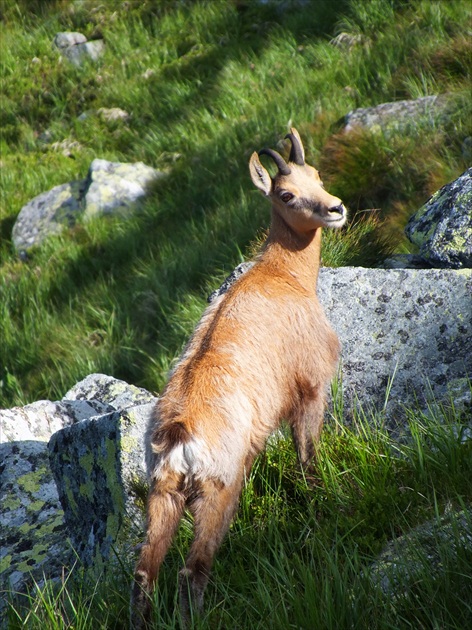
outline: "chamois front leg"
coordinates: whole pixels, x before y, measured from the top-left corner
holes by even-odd
[[[315,472],[316,449],[323,425],[323,421],[325,405],[325,396],[321,388],[319,386],[307,389],[305,396],[301,399],[292,413],[289,419],[292,435],[300,464],[304,470],[306,474],[312,477]]]

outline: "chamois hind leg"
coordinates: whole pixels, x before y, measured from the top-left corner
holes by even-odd
[[[180,607],[184,621],[189,621],[191,604],[198,611],[202,610],[204,591],[208,581],[214,557],[229,527],[237,507],[242,484],[243,472],[241,471],[236,482],[228,486],[218,480],[210,479],[199,482],[194,496],[190,498],[188,506],[194,518],[194,539],[180,576]]]
[[[134,630],[151,627],[151,597],[158,575],[159,568],[171,543],[185,507],[185,498],[181,489],[182,483],[181,476],[171,471],[164,474],[158,479],[153,482],[148,495],[146,540],[143,546],[135,571],[131,602],[131,626]]]
[[[319,386],[304,390],[305,395],[300,401],[290,416],[289,420],[292,434],[299,461],[306,473],[313,475],[316,455],[316,447],[322,430],[323,424],[325,405],[325,395],[324,390]]]

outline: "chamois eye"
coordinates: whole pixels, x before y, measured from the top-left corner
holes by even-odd
[[[286,192],[281,195],[281,198],[284,203],[288,203],[294,196],[293,194],[289,192]]]

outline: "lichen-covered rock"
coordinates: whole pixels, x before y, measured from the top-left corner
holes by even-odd
[[[83,211],[81,200],[85,185],[85,179],[57,186],[50,190],[35,197],[22,208],[13,227],[12,236],[13,243],[16,249],[21,252],[41,243],[49,236],[59,234],[64,228],[73,226]]]
[[[444,186],[431,197],[426,204],[411,217],[406,227],[405,231],[409,239],[418,246],[420,255],[429,262],[432,266],[453,268],[472,267],[472,168],[469,169],[454,181]]]
[[[22,592],[33,580],[40,585],[44,579],[61,577],[64,567],[70,566],[73,561],[66,528],[55,482],[50,469],[47,443],[38,441],[9,442],[0,445],[0,548],[0,591]],[[0,620],[6,606],[6,599],[0,594]]]
[[[130,528],[136,527],[136,532],[142,529],[141,518],[145,495],[146,475],[144,437],[149,418],[154,402],[136,407],[131,407],[123,412],[115,412],[68,427],[54,434],[49,443],[51,467],[54,473],[59,494],[73,545],[82,562],[89,564],[109,558],[112,546],[129,539]]]
[[[405,405],[428,401],[428,397],[448,398],[447,385],[449,381],[472,374],[472,272],[447,270],[389,270],[354,268],[322,269],[319,285],[319,295],[331,322],[342,342],[342,374],[344,391],[350,403],[356,398],[365,407],[382,408],[392,379],[390,393],[386,408],[391,418],[401,415]]]
[[[145,471],[143,438],[148,416],[156,400],[148,391],[100,374],[89,376],[71,389],[61,402],[41,401],[24,407],[0,411],[1,436],[6,442],[0,445],[0,536],[2,543],[0,554],[0,591],[22,592],[33,582],[41,584],[43,579],[59,579],[66,568],[77,560],[75,544],[85,562],[109,552],[111,542],[116,542],[123,522],[127,522],[127,530],[140,520],[140,512],[136,506],[144,502]],[[67,523],[49,460],[56,466],[61,497],[66,507]],[[6,598],[0,596],[0,628],[6,609]],[[64,426],[71,429],[83,425],[83,429],[63,433]],[[63,449],[57,453],[57,444]]]
[[[431,399],[448,400],[453,391],[448,388],[448,383],[472,376],[472,270],[428,270],[398,269],[392,270],[345,267],[336,269],[321,268],[318,282],[318,294],[330,322],[338,334],[342,344],[342,380],[345,408],[348,412],[359,404],[365,409],[382,410],[385,406],[385,412],[391,423],[400,421],[404,414],[405,405],[427,402]],[[220,292],[227,290],[230,282],[226,282]],[[239,266],[239,272],[248,268]]]
[[[91,374],[71,388],[65,395],[63,400],[72,401],[98,401],[102,404],[110,405],[114,410],[123,411],[129,408],[155,402],[157,399],[145,389],[126,383],[126,382],[104,374]]]
[[[85,217],[87,218],[101,214],[116,212],[126,212],[135,207],[137,202],[145,196],[147,188],[160,177],[162,177],[162,173],[142,163],[127,164],[110,162],[102,159],[95,159],[91,165],[88,176],[88,186],[85,195]]]
[[[411,128],[429,121],[434,122],[446,113],[449,106],[449,98],[445,95],[427,96],[412,100],[405,100],[386,103],[371,107],[355,109],[347,114],[344,119],[344,131],[348,132],[356,128],[365,128],[375,132],[380,130],[385,133],[410,130]]]
[[[40,401],[21,407],[17,407],[5,410],[0,410],[0,442],[31,440],[48,441],[54,432],[91,416],[100,415],[113,410],[111,406],[97,400],[91,401],[64,400],[59,402]]]
[[[372,567],[369,573],[373,585],[379,588],[385,593],[398,598],[419,579],[421,580],[426,573],[435,578],[439,578],[444,570],[443,558],[445,553],[449,563],[454,563],[454,559],[465,553],[472,554],[472,509],[468,508],[459,512],[447,514],[441,519],[429,521],[417,527],[407,534],[389,543]]]

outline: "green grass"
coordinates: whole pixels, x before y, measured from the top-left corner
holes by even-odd
[[[389,437],[380,420],[359,415],[350,428],[333,418],[322,435],[317,473],[308,481],[298,466],[290,439],[283,434],[272,440],[265,453],[258,458],[244,489],[238,515],[217,557],[202,617],[195,620],[195,628],[303,628],[344,629],[351,628],[468,628],[472,620],[471,547],[456,537],[456,548],[437,534],[431,543],[440,562],[433,571],[426,555],[412,543],[410,551],[419,562],[413,583],[399,581],[392,593],[379,588],[373,563],[388,540],[402,535],[427,520],[437,521],[447,512],[455,523],[454,513],[471,503],[472,443],[462,439],[468,418],[445,408],[430,416],[412,411],[409,426],[416,439],[403,443]],[[64,628],[125,628],[134,554],[122,551],[114,569],[102,574],[76,567],[60,586],[47,585],[10,610],[9,630],[22,627],[57,630]],[[162,568],[155,606],[156,628],[178,628],[177,576],[191,536],[191,521],[185,521]]]
[[[0,405],[7,407],[43,398],[56,399],[90,371],[106,372],[157,392],[162,387],[169,367],[204,308],[206,296],[235,265],[250,254],[268,226],[269,208],[249,180],[247,162],[252,150],[277,145],[291,123],[302,133],[310,160],[319,166],[327,188],[349,204],[351,221],[342,233],[325,233],[322,262],[326,265],[374,265],[391,252],[409,250],[401,229],[410,214],[441,185],[459,175],[467,166],[461,142],[472,133],[470,91],[471,46],[465,30],[471,16],[467,0],[450,2],[374,0],[370,2],[318,0],[294,11],[281,12],[275,3],[217,1],[188,3],[172,2],[39,2],[5,0],[2,6],[2,85],[0,221],[0,318],[1,326]],[[19,261],[11,242],[11,228],[21,207],[35,195],[67,181],[83,178],[94,157],[133,162],[139,160],[170,173],[150,197],[141,215],[130,218],[104,218],[78,226],[31,252],[25,262]],[[454,114],[444,124],[418,125],[405,134],[338,134],[340,118],[352,108],[446,91],[455,97]],[[59,58],[51,43],[57,31],[78,30],[90,37],[105,37],[107,51],[102,61],[79,70]],[[102,107],[121,107],[131,114],[128,122],[106,122],[93,112]],[[356,40],[352,47],[336,47],[329,41],[343,31]],[[79,142],[67,158],[53,142]],[[47,130],[52,143],[41,140]]]

